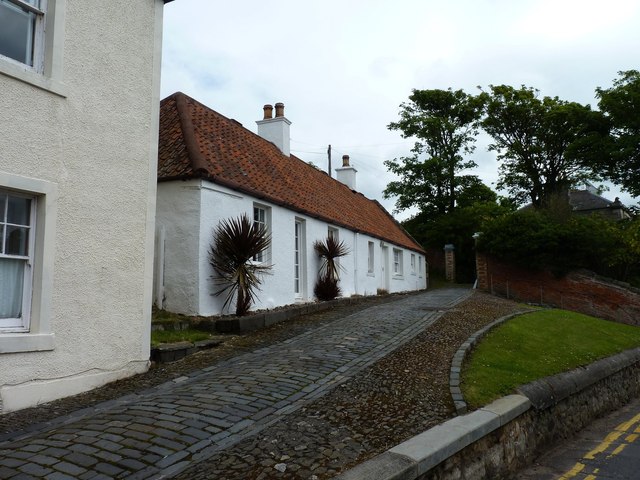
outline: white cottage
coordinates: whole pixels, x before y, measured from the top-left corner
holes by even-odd
[[[427,269],[423,250],[378,202],[368,199],[355,190],[356,171],[345,155],[342,167],[337,169],[337,180],[290,154],[289,130],[291,123],[284,115],[284,106],[276,103],[275,118],[271,105],[264,106],[264,118],[258,121],[258,135],[184,94],[176,93],[161,101],[158,178],[155,298],[158,305],[168,310],[191,315],[212,315],[222,313],[224,298],[212,294],[219,288],[215,283],[208,256],[214,230],[221,220],[247,214],[257,222],[264,223],[272,238],[271,246],[261,260],[274,265],[271,274],[265,276],[255,309],[261,309],[314,300],[313,289],[318,275],[319,261],[312,247],[314,242],[333,234],[346,244],[350,253],[340,259],[342,270],[340,284],[344,295],[373,295],[382,290],[393,292],[423,289],[427,287]]]
[[[0,5],[0,241],[0,414],[88,390],[101,384],[147,370],[149,364],[159,91],[163,0],[112,0],[99,2],[82,0],[1,0]]]

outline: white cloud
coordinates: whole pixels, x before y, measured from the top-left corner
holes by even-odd
[[[394,201],[382,199],[382,190],[392,178],[383,165],[383,160],[408,155],[413,142],[387,130],[388,123],[397,119],[399,104],[407,99],[412,89],[451,88],[475,92],[477,85],[497,84],[526,85],[538,88],[542,94],[595,105],[594,87],[609,86],[619,70],[638,68],[640,10],[633,0],[611,0],[606,2],[567,0],[459,0],[453,3],[433,0],[365,0],[310,2],[288,0],[229,2],[223,3],[206,0],[181,0],[166,5],[162,81],[162,96],[180,90],[255,132],[255,120],[260,119],[263,103],[285,102],[287,116],[291,121],[292,148],[298,156],[326,169],[326,146],[332,143],[334,166],[347,153],[358,170],[358,189],[371,198],[375,198],[391,211]],[[477,173],[489,184],[498,178],[495,158],[480,141],[474,158],[479,165]]]

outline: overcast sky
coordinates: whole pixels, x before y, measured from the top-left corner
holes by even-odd
[[[358,171],[357,189],[370,198],[379,200],[391,213],[395,201],[381,198],[386,184],[392,180],[382,161],[408,155],[413,142],[387,129],[387,124],[398,119],[399,105],[407,99],[413,89],[463,89],[471,94],[491,84],[525,85],[539,89],[542,94],[597,107],[595,87],[610,87],[619,70],[640,69],[640,3],[636,0],[384,0],[326,0],[319,2],[288,0],[218,2],[209,0],[178,0],[165,5],[162,80],[162,98],[179,90],[255,132],[264,104],[285,103],[285,115],[291,122],[291,148],[293,154],[326,170],[327,146],[331,143],[333,167],[337,167],[343,154],[347,154]],[[480,166],[475,172],[490,186],[497,180],[497,163],[494,155],[486,152],[486,140],[481,139],[472,157]],[[606,197],[620,196],[626,204],[637,202],[613,187]],[[411,212],[402,212],[395,217],[404,220]]]

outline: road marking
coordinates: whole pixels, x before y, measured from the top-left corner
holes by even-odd
[[[624,444],[620,444],[607,458],[610,458],[616,455],[617,455],[624,450],[624,448],[628,445],[623,443]]]
[[[640,435],[640,425],[635,425],[640,422],[640,413],[629,420],[615,427],[613,431],[608,434],[602,442],[593,449],[584,455],[582,459],[587,461],[594,460],[597,455],[606,452],[612,445],[616,441],[625,434],[629,434],[623,439],[628,443],[619,443],[606,458],[608,459],[621,453],[629,443],[634,442]],[[557,480],[568,480],[573,478],[584,470],[586,465],[578,461],[573,468],[568,471],[562,476]],[[584,480],[598,480],[595,474],[599,474],[599,468],[594,468],[592,474],[585,476]],[[634,433],[629,433],[631,429]]]
[[[573,478],[585,468],[584,464],[578,462],[574,467],[563,475],[557,480],[567,480]]]
[[[595,448],[589,452],[583,457],[584,459],[593,460],[597,454],[605,452],[611,445],[611,444],[621,436],[623,432],[615,431],[608,434],[604,441],[602,442]]]

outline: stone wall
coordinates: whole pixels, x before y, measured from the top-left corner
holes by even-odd
[[[538,381],[521,388],[520,392],[531,400],[533,407],[508,423],[461,450],[434,468],[416,478],[420,480],[452,480],[505,479],[514,478],[515,473],[530,464],[541,453],[560,440],[570,437],[599,417],[622,406],[640,394],[640,364],[632,358],[638,351],[621,354],[631,364],[610,375],[605,374],[606,369],[614,370],[622,363],[619,356],[599,362],[587,368]],[[589,383],[595,376],[603,378],[583,388],[581,384]]]
[[[640,324],[640,290],[633,288],[628,284],[603,278],[587,271],[572,272],[562,277],[558,277],[547,271],[528,270],[504,263],[484,254],[478,254],[476,260],[478,276],[478,289],[523,302],[557,307],[627,324],[636,325]]]

